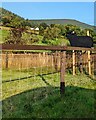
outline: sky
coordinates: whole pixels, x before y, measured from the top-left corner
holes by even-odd
[[[25,18],[26,19],[73,19],[92,25],[94,25],[94,2],[3,2],[2,5],[2,7],[20,16]]]

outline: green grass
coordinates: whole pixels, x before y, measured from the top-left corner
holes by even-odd
[[[58,73],[50,74],[49,75],[47,71],[46,75],[40,75],[25,79],[7,82],[2,83],[2,102],[3,118],[57,118],[95,118],[94,110],[95,100],[94,95],[96,87],[96,82],[92,80],[87,76],[83,74],[74,76],[71,74],[66,73],[65,78],[65,86],[66,84],[65,90],[65,94],[63,98],[62,96],[61,98],[59,89],[60,81],[60,74]],[[23,70],[20,74],[20,71],[15,71],[14,69],[14,75],[12,71],[10,72],[11,76],[11,79],[14,79],[15,74],[15,78],[21,76],[26,75],[31,75],[35,73],[39,74],[41,69],[37,70],[37,72],[32,69],[28,70],[29,71]],[[9,74],[9,70],[5,71],[4,69],[2,72],[3,76],[3,80],[9,79],[8,72]],[[47,70],[50,72],[50,69]]]
[[[37,67],[39,68],[34,67],[34,68],[27,69],[23,69],[15,70],[14,68],[12,69],[3,69],[2,72],[3,73],[2,76],[2,82],[10,81],[8,82],[13,81],[16,79],[20,79],[18,80],[23,79],[27,77],[28,79],[28,77],[32,77],[37,76],[43,74],[52,74],[52,73],[57,71],[55,69],[51,67],[46,67],[48,68],[44,67]]]
[[[9,33],[9,31],[7,30],[0,30],[0,43],[4,43],[4,42],[7,37]]]

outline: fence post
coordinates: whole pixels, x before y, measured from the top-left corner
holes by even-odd
[[[75,75],[75,51],[73,49],[73,56],[72,54],[73,58],[73,75]]]
[[[87,36],[90,36],[90,33],[88,29],[87,32]]]
[[[61,57],[60,70],[60,94],[63,95],[64,95],[65,91],[65,77],[66,63],[66,51],[61,51]]]
[[[96,56],[94,54],[94,76],[96,79]]]
[[[6,69],[8,69],[8,52],[6,52]]]
[[[82,58],[82,51],[80,51],[80,72],[83,73],[83,64],[82,61],[83,63]]]
[[[88,51],[88,66],[89,70],[88,68],[89,72],[89,75],[91,75],[91,62],[90,51]]]
[[[91,60],[90,55],[90,51],[88,51],[88,66],[89,70],[88,68],[89,72],[89,75],[91,75]],[[88,29],[87,34],[87,36],[90,36],[90,33]]]

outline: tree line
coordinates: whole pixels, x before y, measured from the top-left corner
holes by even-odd
[[[54,24],[48,25],[45,23],[41,23],[39,26],[39,32],[38,34],[32,33],[30,27],[26,26],[25,27],[21,25],[21,26],[13,28],[11,28],[9,36],[6,38],[6,42],[4,43],[15,44],[32,44],[36,43],[38,44],[40,43],[50,45],[70,45],[70,44],[66,37],[66,33],[72,31],[74,31],[77,35],[86,36],[87,34],[87,30],[91,31],[90,32],[90,35],[93,39],[95,42],[96,38],[96,32],[95,34],[94,30],[90,29],[82,29],[79,27],[75,25],[67,24],[68,25]]]

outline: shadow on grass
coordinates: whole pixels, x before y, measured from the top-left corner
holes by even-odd
[[[83,73],[89,78],[94,81],[96,80],[96,73],[94,71],[94,75],[89,75],[89,73],[87,72],[85,68],[83,68]]]
[[[91,75],[87,75],[87,77],[94,81],[95,83],[96,81],[96,75],[92,76]]]
[[[34,76],[34,75],[29,75],[31,76],[26,76],[21,78],[17,78],[10,80],[6,80],[2,81],[2,83],[13,82],[19,80],[20,81],[21,80],[25,80],[29,78],[33,78]],[[40,74],[35,75],[36,76],[34,77],[38,77],[38,76],[42,78],[42,80],[44,80],[45,81],[43,77],[45,75],[49,75],[58,73],[60,71],[55,71],[57,72],[51,72],[44,74],[40,75]]]
[[[26,92],[21,93],[6,99],[2,101],[2,112],[3,118],[23,118],[29,118],[33,119],[38,118],[46,118],[51,119],[53,118],[57,120],[57,118],[89,118],[91,119],[96,117],[94,113],[95,112],[94,109],[95,109],[94,102],[95,101],[94,94],[96,91],[88,89],[72,86],[66,86],[66,91],[64,97],[61,97],[59,91],[59,87],[52,87],[48,86],[50,87],[43,87],[26,91]]]
[[[46,85],[51,86],[46,80],[43,75],[39,75],[39,76],[43,81]]]

